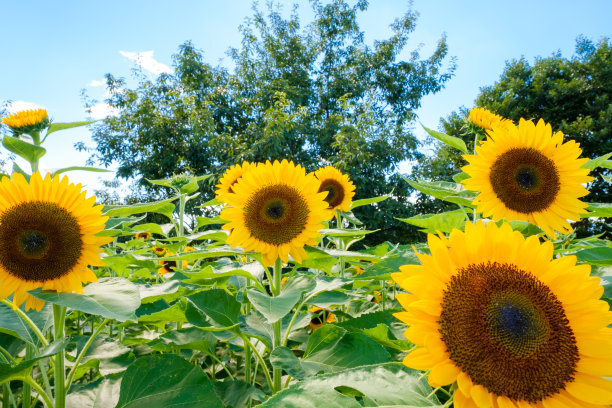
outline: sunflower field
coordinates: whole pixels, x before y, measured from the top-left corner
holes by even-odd
[[[601,236],[577,238],[570,224],[585,217],[612,217],[612,203],[588,203],[590,171],[598,166],[612,169],[612,152],[591,160],[582,157],[580,146],[541,120],[513,122],[481,108],[473,108],[466,119],[474,125],[475,150],[469,153],[463,140],[427,129],[432,136],[464,153],[465,165],[452,183],[405,179],[413,188],[457,206],[451,211],[402,220],[423,230],[423,241],[415,244],[385,242],[370,248],[359,243],[370,232],[351,211],[360,206],[375,206],[390,196],[356,198],[350,177],[327,165],[309,174],[303,166],[281,158],[263,163],[240,162],[220,175],[178,176],[150,182],[174,191],[169,199],[124,206],[103,206],[66,172],[96,168],[69,167],[46,174],[39,171],[39,161],[46,151],[42,145],[52,133],[91,122],[52,123],[45,110],[20,111],[4,118],[3,147],[32,165],[28,170],[17,165],[0,180],[0,407],[94,408],[289,407],[590,408],[612,407],[612,242]],[[186,213],[187,203],[198,195],[199,185],[214,181],[217,198],[204,204],[209,218]],[[148,213],[164,219],[163,223],[146,222]]]

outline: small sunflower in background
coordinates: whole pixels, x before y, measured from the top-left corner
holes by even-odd
[[[541,120],[537,124],[521,119],[518,126],[505,128],[498,127],[488,133],[489,138],[476,148],[476,155],[463,155],[469,164],[461,169],[471,177],[462,181],[466,189],[481,192],[474,201],[478,211],[495,220],[503,219],[527,221],[537,225],[549,235],[556,238],[555,231],[566,233],[571,232],[572,228],[567,220],[576,221],[580,219],[580,213],[586,213],[587,204],[578,199],[589,193],[582,184],[590,182],[594,179],[588,176],[589,170],[582,167],[589,159],[579,157],[582,151],[575,141],[563,142],[563,132],[553,133],[550,125]]]
[[[240,164],[234,165],[227,169],[220,179],[218,184],[215,186],[217,187],[216,194],[220,200],[224,201],[224,196],[229,193],[234,193],[233,187],[238,180],[250,169],[256,167],[256,164],[245,161]]]
[[[168,273],[175,272],[178,265],[178,261],[174,260],[169,260],[159,259],[157,264],[161,265],[157,272],[162,276]],[[185,270],[188,265],[188,260],[181,260],[181,269]],[[165,250],[160,255],[166,254],[167,258],[177,254],[171,252],[167,252],[165,248],[160,248]],[[196,249],[190,246],[184,248],[183,252],[190,252]],[[156,248],[160,247],[153,247],[154,253]]]
[[[314,306],[308,309],[313,315],[309,324],[309,327],[314,331],[320,328],[323,324],[327,323],[331,324],[336,322],[336,319],[334,315],[330,310]]]
[[[394,315],[409,326],[404,335],[418,347],[405,356],[404,365],[419,370],[429,370],[428,381],[434,388],[456,383],[453,402],[456,408],[482,408],[486,407],[513,408],[576,407],[603,408],[612,403],[612,381],[602,377],[612,377],[612,329],[608,326],[612,321],[612,314],[607,303],[602,300],[603,288],[598,277],[590,277],[590,265],[576,265],[576,256],[570,256],[553,259],[553,246],[550,241],[540,242],[536,236],[525,238],[506,223],[499,227],[494,223],[480,221],[475,224],[467,223],[464,232],[454,229],[449,237],[428,235],[428,244],[431,255],[417,254],[422,264],[400,266],[401,272],[392,275],[395,281],[409,293],[397,294],[396,298],[406,310]]]
[[[512,121],[494,113],[484,108],[472,108],[469,113],[469,117],[470,121],[479,127],[486,130],[493,130],[493,127],[501,127],[505,128],[515,125]]]
[[[165,253],[166,255],[167,250],[166,248],[158,246],[154,246],[153,245],[152,250],[156,255],[163,256]]]
[[[140,232],[135,235],[136,240],[137,239],[141,239],[145,241],[148,241],[151,237],[151,233],[149,232]]]
[[[286,264],[290,254],[298,264],[307,256],[303,245],[316,245],[316,238],[320,236],[318,231],[323,227],[322,223],[330,219],[333,213],[327,209],[328,203],[324,201],[325,193],[318,192],[319,183],[313,174],[306,174],[304,168],[285,160],[281,162],[267,163],[253,167],[232,186],[233,193],[224,194],[224,200],[230,208],[226,208],[221,211],[220,217],[228,222],[222,228],[231,232],[226,242],[233,247],[241,247],[246,251],[262,253],[264,266],[272,266],[279,257]]]
[[[351,206],[355,188],[354,184],[350,181],[349,177],[333,167],[327,166],[328,167],[321,168],[314,172],[320,183],[319,192],[326,192],[327,194],[325,200],[331,210],[349,211]]]
[[[100,246],[110,242],[113,238],[95,236],[104,229],[107,217],[102,215],[102,205],[95,205],[95,197],[86,198],[86,191],[81,191],[81,185],[69,184],[68,178],[48,175],[44,178],[37,172],[31,176],[29,183],[22,174],[14,173],[12,179],[4,177],[0,183],[0,297],[5,298],[13,294],[13,307],[17,309],[24,301],[26,311],[30,309],[40,310],[45,303],[26,293],[37,288],[59,292],[83,292],[82,283],[97,281],[97,277],[87,266],[102,266]]]
[[[45,109],[34,109],[30,110],[18,111],[0,120],[3,123],[8,126],[15,135],[32,132],[39,132],[47,128],[50,124],[48,113]]]

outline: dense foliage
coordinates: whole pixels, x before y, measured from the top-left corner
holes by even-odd
[[[159,198],[161,193],[144,183],[144,179],[161,179],[177,173],[215,174],[210,183],[201,189],[201,202],[213,198],[213,185],[227,167],[243,161],[262,161],[286,158],[301,164],[310,172],[320,166],[330,164],[351,176],[360,197],[380,196],[393,192],[393,197],[381,203],[379,208],[366,207],[356,213],[370,229],[382,229],[369,242],[396,241],[403,242],[416,240],[416,231],[394,219],[414,215],[417,211],[406,203],[411,189],[397,174],[397,164],[404,160],[419,158],[418,143],[410,128],[423,96],[440,90],[454,71],[454,62],[446,60],[447,46],[443,36],[431,56],[421,60],[417,49],[404,58],[409,35],[415,28],[417,14],[410,10],[391,25],[393,35],[368,46],[357,23],[358,15],[366,9],[368,2],[360,1],[353,7],[340,0],[324,5],[312,1],[314,20],[303,28],[295,11],[288,19],[271,5],[266,15],[258,10],[241,28],[243,39],[240,47],[229,51],[234,69],[213,66],[206,62],[203,53],[190,42],[182,44],[174,58],[174,74],[161,74],[155,81],[141,75],[135,88],[128,88],[126,80],[107,75],[107,86],[111,96],[106,102],[119,111],[119,116],[107,118],[93,129],[93,139],[97,144],[91,159],[106,166],[118,162],[118,177],[137,180],[147,190],[139,199]]]

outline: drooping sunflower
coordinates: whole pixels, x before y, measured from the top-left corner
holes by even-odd
[[[31,109],[33,110],[18,111],[2,119],[1,122],[10,127],[14,134],[20,134],[35,131],[40,131],[48,127],[50,121],[48,116],[48,112],[44,109]]]
[[[494,113],[484,108],[474,108],[470,110],[469,115],[470,121],[479,127],[486,130],[491,130],[495,127],[499,126],[504,127],[514,126],[512,121]]]
[[[325,200],[328,204],[331,210],[349,211],[354,193],[355,188],[354,184],[350,181],[349,177],[333,167],[327,166],[328,167],[321,168],[314,172],[320,183],[319,192],[328,192]]]
[[[327,323],[331,324],[336,322],[336,319],[334,315],[330,310],[314,306],[308,309],[313,315],[309,324],[309,327],[314,331],[318,329],[323,325]]]
[[[232,188],[234,193],[225,194],[225,201],[230,207],[221,211],[220,217],[228,222],[222,227],[231,232],[226,242],[234,247],[241,247],[246,251],[254,251],[262,254],[264,266],[270,266],[280,257],[286,264],[290,254],[297,263],[307,256],[303,245],[314,245],[322,227],[321,223],[331,218],[332,212],[327,209],[328,203],[324,200],[326,193],[318,191],[319,183],[313,174],[306,175],[304,168],[284,160],[280,162],[260,164],[243,175]]]
[[[563,136],[562,132],[553,133],[550,125],[541,120],[536,125],[532,122],[521,119],[518,127],[496,128],[488,133],[489,138],[476,148],[476,154],[463,156],[470,163],[461,169],[472,177],[461,181],[467,189],[481,192],[474,201],[478,211],[495,220],[502,219],[527,221],[537,225],[554,238],[554,230],[566,233],[573,230],[567,220],[575,221],[580,219],[580,214],[585,212],[586,204],[578,199],[589,192],[582,184],[594,179],[588,176],[589,170],[581,167],[588,159],[584,158],[580,159],[581,150],[575,141],[562,142]]]
[[[217,188],[216,193],[219,199],[223,201],[226,194],[235,192],[233,190],[234,184],[250,169],[256,167],[256,163],[251,163],[246,161],[240,164],[234,165],[227,169],[219,181],[219,184],[216,185]]]
[[[403,364],[419,370],[430,370],[428,382],[435,387],[457,383],[453,401],[456,408],[546,408],[550,407],[601,408],[612,403],[612,382],[602,377],[612,376],[612,329],[607,327],[612,321],[612,314],[607,303],[599,299],[603,292],[599,277],[590,277],[590,265],[576,265],[576,256],[570,256],[553,259],[553,246],[550,241],[540,242],[536,236],[525,238],[506,223],[499,228],[494,222],[466,223],[465,232],[453,230],[449,237],[428,235],[428,243],[431,255],[417,254],[422,264],[400,266],[401,272],[392,275],[395,281],[409,293],[395,295],[406,311],[394,315],[409,325],[404,335],[418,347],[406,356]]]
[[[36,288],[61,292],[75,292],[82,293],[82,283],[97,281],[96,276],[87,266],[103,266],[99,253],[101,245],[111,242],[112,238],[95,236],[104,229],[104,224],[108,217],[101,215],[102,205],[95,206],[95,197],[86,198],[86,191],[81,191],[81,185],[70,184],[67,177],[52,177],[48,175],[43,179],[37,171],[31,178],[29,184],[21,174],[15,173],[12,178],[4,177],[0,183],[0,297],[5,298],[13,294],[13,307],[17,308],[25,301],[25,310],[33,309],[40,310],[45,303],[26,293]]]

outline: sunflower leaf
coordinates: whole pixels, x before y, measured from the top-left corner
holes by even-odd
[[[40,146],[35,145],[14,137],[7,135],[5,135],[2,141],[3,146],[9,151],[18,155],[23,158],[27,161],[31,163],[38,161],[41,157],[45,155],[46,149]]]
[[[592,170],[598,167],[602,166],[607,167],[608,163],[607,162],[610,157],[612,157],[612,152],[611,152],[604,155],[597,157],[598,158],[588,160],[582,167],[585,168]]]
[[[357,200],[353,201],[350,207],[351,210],[361,206],[368,205],[383,201],[390,197],[392,195],[388,194],[386,195],[370,198]]]
[[[0,384],[13,378],[17,378],[22,375],[28,370],[37,362],[42,359],[52,356],[64,349],[71,340],[68,338],[62,338],[52,343],[40,350],[37,356],[31,359],[23,361],[17,364],[12,364],[0,363]]]
[[[51,123],[51,124],[48,129],[47,132],[46,136],[57,131],[73,128],[78,127],[85,126],[96,122],[98,120],[94,120],[90,121],[83,121],[64,123]]]
[[[466,154],[468,154],[468,150],[466,144],[462,139],[439,132],[433,130],[428,128],[421,124],[421,125],[426,131],[430,135],[435,138],[452,147],[461,151]]]
[[[454,229],[461,229],[465,224],[466,214],[461,210],[457,210],[453,211],[437,214],[429,214],[419,215],[406,219],[397,218],[398,220],[420,227],[422,232],[431,233],[437,233],[438,231],[446,233],[450,233]]]
[[[188,321],[192,324],[199,327],[205,327],[226,328],[238,324],[241,306],[237,300],[222,289],[212,289],[210,290],[196,293],[188,296],[185,314]]]

